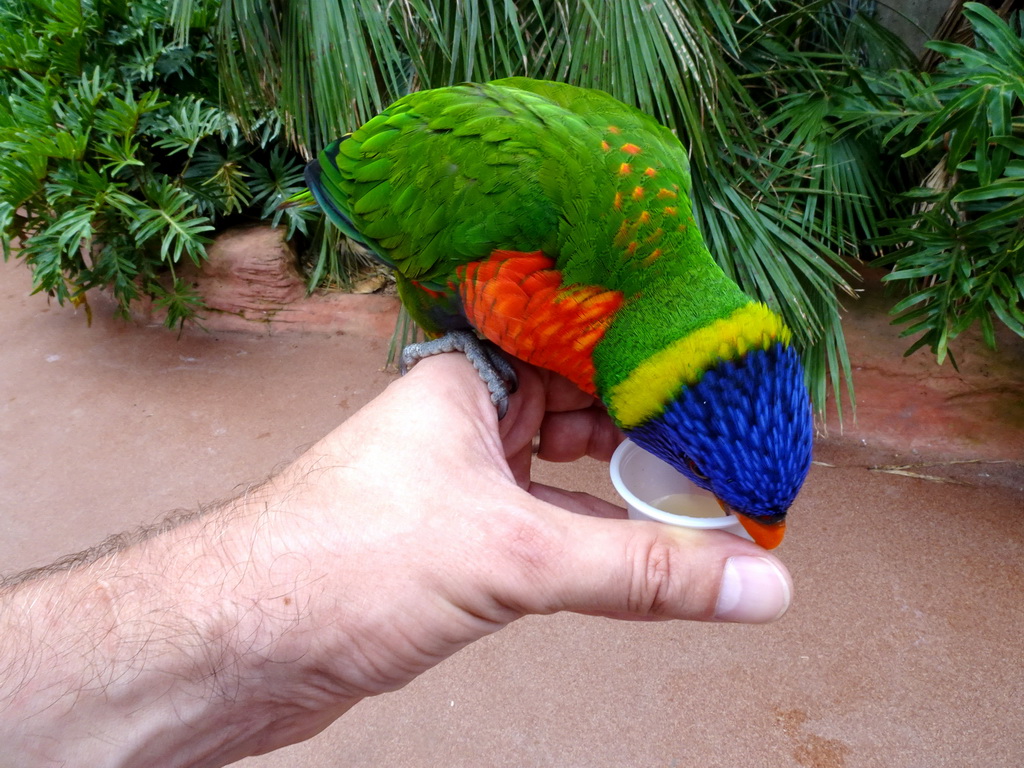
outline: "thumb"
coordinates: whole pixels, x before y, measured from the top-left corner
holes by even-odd
[[[781,562],[750,542],[725,532],[689,530],[647,522],[603,519],[564,513],[559,546],[545,547],[545,557],[533,559],[533,566],[544,570],[543,577],[532,580],[527,612],[550,613],[562,610],[608,615],[620,618],[663,618],[751,623],[766,623],[781,617],[789,606],[792,592],[792,580]]]

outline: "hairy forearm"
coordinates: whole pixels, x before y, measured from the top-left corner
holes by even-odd
[[[296,614],[283,610],[267,615],[267,585],[259,571],[264,564],[250,560],[266,505],[256,495],[191,519],[179,519],[144,534],[124,537],[8,584],[0,597],[0,741],[21,766],[48,765],[126,766],[131,765],[218,766],[261,750],[260,738],[293,714],[268,697],[270,664]],[[285,594],[293,587],[284,572],[275,587]]]
[[[593,451],[607,457],[618,435],[608,418],[595,419],[590,399],[572,387],[570,396],[525,367],[502,434],[486,389],[464,356],[440,355],[424,361],[274,478],[229,504],[140,534],[116,538],[82,556],[0,586],[0,748],[21,766],[218,766],[311,737],[364,697],[397,689],[456,651],[525,614],[570,610],[616,616],[766,622],[782,615],[792,589],[783,567],[752,544],[731,535],[673,531],[664,526],[606,520],[609,506],[587,496],[537,487],[539,499],[528,491],[532,438],[541,430],[541,452],[566,461]]]

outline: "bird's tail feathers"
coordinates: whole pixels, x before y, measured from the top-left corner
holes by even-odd
[[[345,203],[347,199],[340,186],[340,174],[334,161],[339,152],[340,144],[349,137],[346,135],[326,147],[320,155],[305,167],[304,176],[307,185],[314,198],[331,222],[338,227],[347,238],[366,249],[375,258],[388,267],[394,267],[393,263],[387,259],[378,244],[361,233],[351,219]]]
[[[349,238],[365,246],[369,247],[362,234],[358,232],[353,223],[336,200],[340,199],[340,192],[334,188],[332,181],[324,171],[319,159],[315,159],[305,167],[304,176],[306,183],[320,207],[332,222]],[[321,157],[330,157],[332,149],[336,154],[337,141],[326,149]]]

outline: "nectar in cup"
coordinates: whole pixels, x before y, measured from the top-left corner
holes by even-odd
[[[651,505],[665,512],[682,516],[704,518],[724,517],[725,513],[718,503],[713,497],[702,495],[679,493],[675,493],[661,497],[650,502]]]

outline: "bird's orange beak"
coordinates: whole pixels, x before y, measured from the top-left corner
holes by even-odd
[[[729,505],[719,499],[716,499],[723,510],[728,514],[733,514],[751,537],[757,544],[765,549],[773,549],[780,544],[784,536],[786,524],[784,519],[774,523],[764,523],[744,515],[735,513]]]
[[[786,525],[785,520],[772,523],[764,523],[743,515],[736,515],[740,523],[755,542],[765,549],[773,549],[780,544],[784,536]]]

